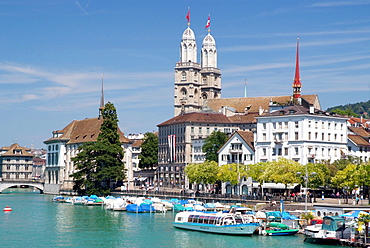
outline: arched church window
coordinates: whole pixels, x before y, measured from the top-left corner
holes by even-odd
[[[183,88],[182,87],[181,92],[182,99],[186,99],[187,96],[187,92],[185,88]]]
[[[181,77],[182,75],[182,80],[186,80],[186,72],[182,72]]]
[[[205,99],[207,99],[207,94],[205,92],[203,95],[202,93],[202,98]]]

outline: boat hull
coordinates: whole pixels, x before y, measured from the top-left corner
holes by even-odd
[[[222,226],[205,224],[193,223],[186,223],[172,222],[173,226],[177,228],[185,229],[194,231],[198,231],[212,233],[218,234],[235,235],[252,235],[259,225],[256,223],[233,225]]]
[[[266,236],[282,236],[295,235],[300,230],[296,229],[292,229],[290,230],[281,230],[277,231],[269,230],[264,231],[266,232]]]
[[[306,237],[304,240],[304,242],[306,242],[314,244],[331,245],[338,245],[340,240],[336,238],[320,238],[310,237]]]

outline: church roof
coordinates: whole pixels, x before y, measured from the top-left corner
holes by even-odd
[[[182,38],[182,40],[195,40],[195,35],[193,31],[190,27],[187,27],[183,33]]]
[[[103,122],[103,118],[94,117],[96,118],[88,118],[81,120],[75,120],[70,123],[64,128],[62,130],[54,131],[53,134],[55,136],[43,142],[46,144],[50,142],[59,140],[60,141],[64,141],[68,144],[83,143],[92,141],[96,141],[98,136],[100,132],[100,128]],[[118,127],[118,131],[120,138],[121,143],[128,143],[129,141],[120,130]]]
[[[33,157],[33,155],[34,154],[30,153],[31,149],[25,147],[21,147],[19,144],[15,143],[8,147],[2,147],[0,150],[1,157],[2,156],[22,156]]]
[[[250,106],[249,112],[254,112],[258,113],[261,107],[266,112],[269,108],[270,101],[276,102],[282,104],[286,104],[292,100],[292,95],[286,96],[277,96],[255,97],[229,98],[211,99],[207,100],[207,104],[212,110],[217,111],[223,107],[227,106],[235,108],[237,113],[243,113],[246,107]],[[315,108],[320,109],[321,107],[317,95],[303,95],[300,97],[309,103],[309,104],[313,104]]]
[[[208,33],[203,40],[203,44],[202,42],[203,47],[211,48],[212,47],[216,48],[216,44],[215,40],[211,34],[209,33]]]
[[[174,117],[162,123],[157,125],[158,127],[161,126],[171,125],[183,123],[192,123],[190,122],[197,123],[231,123],[229,119],[224,115],[220,113],[212,113],[194,112],[192,113],[188,113]]]

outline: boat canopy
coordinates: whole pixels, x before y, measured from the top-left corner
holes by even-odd
[[[323,216],[323,221],[322,228],[323,230],[332,231],[336,231],[340,230],[344,228],[344,219],[343,217],[335,216],[325,216],[324,218]]]

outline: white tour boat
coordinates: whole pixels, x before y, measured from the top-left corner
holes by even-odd
[[[173,225],[174,227],[196,231],[198,231],[221,234],[238,235],[252,235],[259,226],[259,223],[250,222],[240,214],[226,213],[219,212],[215,213],[199,212],[194,211],[186,212],[187,211],[177,213]]]

